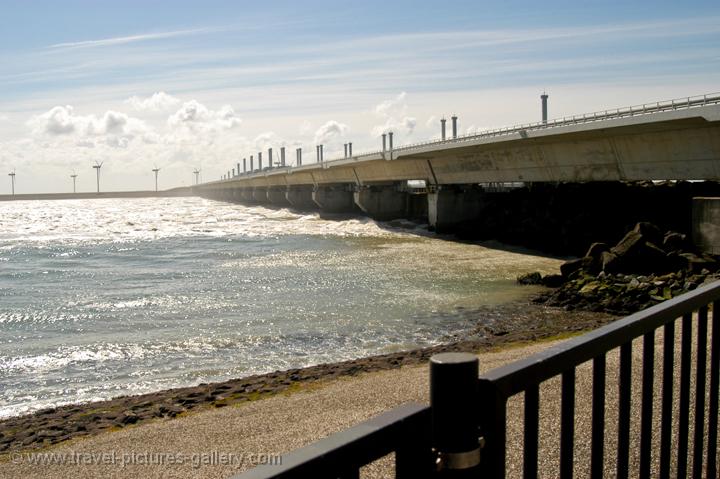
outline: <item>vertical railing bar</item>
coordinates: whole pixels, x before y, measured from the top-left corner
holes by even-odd
[[[630,427],[631,385],[632,369],[632,340],[620,346],[620,364],[618,418],[618,426],[617,479],[628,479]]]
[[[592,428],[591,451],[591,479],[602,479],[604,475],[604,440],[605,418],[605,400],[606,378],[606,355],[597,356],[593,361],[592,404]]]
[[[650,479],[651,453],[652,448],[653,394],[654,370],[654,360],[655,330],[643,336],[642,388],[641,419],[640,454],[640,478]]]
[[[339,474],[338,479],[359,479],[360,475],[359,472],[359,468],[355,467],[350,468],[352,469],[346,471],[340,475]]]
[[[684,479],[687,475],[687,468],[689,432],[689,405],[690,373],[692,321],[692,314],[684,314],[682,322],[681,352],[679,406],[677,462],[677,479]]]
[[[524,479],[536,479],[538,476],[538,457],[539,401],[539,385],[532,385],[525,391],[524,398],[524,452],[523,473]]]
[[[707,477],[717,477],[717,449],[718,427],[718,397],[720,385],[720,312],[720,301],[715,301],[713,305],[713,310],[711,346],[710,381],[709,413],[708,430],[707,465],[706,474]]]
[[[479,385],[481,407],[480,412],[480,421],[481,433],[485,441],[485,445],[482,451],[480,466],[486,476],[495,479],[504,479],[506,470],[506,433],[507,399],[493,385],[490,381],[481,379]]]
[[[707,345],[708,307],[704,306],[699,309],[698,318],[696,365],[695,410],[695,423],[693,447],[693,479],[701,479],[703,470],[703,452],[705,429],[705,404]]]
[[[675,322],[672,321],[664,325],[663,342],[663,368],[662,391],[661,420],[660,465],[660,472],[659,479],[670,479],[672,418],[673,385],[674,371]]]
[[[561,394],[561,427],[560,450],[560,479],[570,479],[573,477],[574,449],[574,431],[575,409],[575,368],[572,368],[562,373]]]
[[[397,446],[395,453],[395,475],[396,479],[412,479],[429,475],[434,469],[434,459],[432,455],[430,425],[426,423],[427,427],[404,428],[402,443]]]

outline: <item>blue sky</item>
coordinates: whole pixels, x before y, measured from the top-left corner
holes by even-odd
[[[400,142],[418,141],[438,135],[440,116],[458,113],[462,133],[539,119],[539,94],[546,89],[550,95],[550,116],[555,117],[720,90],[720,2],[531,2],[431,1],[358,2],[126,1],[0,1],[0,171],[16,169],[19,192],[54,191],[71,188],[70,171],[77,170],[79,190],[93,188],[92,162],[104,160],[103,189],[140,189],[152,186],[152,166],[161,166],[161,187],[189,184],[193,168],[202,168],[204,179],[215,179],[243,157],[271,146],[303,147],[310,157],[316,142],[326,143],[326,157],[340,152],[343,142],[352,141],[356,152],[377,147],[377,136],[391,128]],[[0,193],[10,188],[0,181]]]

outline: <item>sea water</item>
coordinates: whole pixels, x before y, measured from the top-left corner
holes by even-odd
[[[328,218],[281,209],[250,207],[195,198],[151,198],[0,202],[0,417],[16,415],[51,406],[103,399],[354,358],[423,346],[462,336],[480,319],[470,313],[479,307],[498,307],[526,297],[531,290],[515,285],[516,275],[529,271],[555,272],[560,261],[500,247],[459,242],[425,232],[425,228],[404,222],[380,223],[361,217]]]

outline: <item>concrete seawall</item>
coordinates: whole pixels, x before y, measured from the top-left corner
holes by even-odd
[[[46,193],[30,194],[0,195],[0,201],[46,200],[90,199],[123,198],[171,197],[190,196],[196,196],[192,187],[181,187],[168,190],[157,191],[126,191],[104,192],[98,193],[94,192],[72,193]]]

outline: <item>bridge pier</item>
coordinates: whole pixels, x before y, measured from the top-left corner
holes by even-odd
[[[476,219],[480,215],[482,200],[482,193],[480,187],[473,185],[459,185],[447,186],[443,185],[428,193],[428,221],[430,229],[439,232],[450,232],[454,230],[462,223]]]
[[[286,194],[286,198],[293,208],[300,210],[314,210],[318,209],[318,204],[313,201],[313,187],[310,185],[296,185],[287,187]]]
[[[692,211],[692,238],[695,246],[705,253],[720,254],[720,198],[716,197],[698,197],[693,198]]]
[[[253,187],[253,198],[254,202],[261,204],[267,204],[268,202],[267,187]]]
[[[282,186],[280,187],[269,187],[267,190],[267,198],[270,203],[274,205],[286,207],[291,205],[290,204],[286,197],[287,186]]]
[[[312,200],[320,207],[322,211],[330,213],[353,213],[357,212],[357,207],[354,202],[353,193],[349,185],[343,184],[335,185],[320,185],[315,187],[312,193]]]
[[[364,185],[357,188],[353,195],[355,204],[370,217],[376,220],[383,221],[404,218],[408,218],[408,193],[399,191],[397,184],[386,184],[384,185]]]
[[[244,204],[250,204],[254,203],[253,192],[253,188],[251,187],[240,188],[240,201]]]

